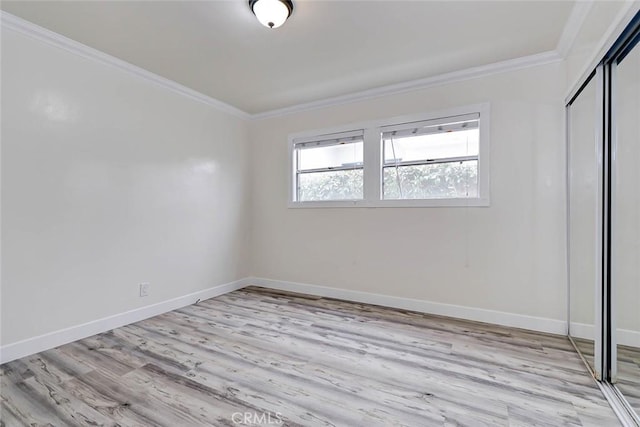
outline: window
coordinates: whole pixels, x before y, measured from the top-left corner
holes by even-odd
[[[444,111],[357,124],[342,128],[290,135],[290,207],[414,207],[447,206],[489,206],[489,107],[487,103]]]
[[[320,201],[363,200],[363,131],[354,131],[337,134],[325,135],[320,137],[294,140],[293,146],[295,165],[295,200],[299,202]]]
[[[382,133],[383,153],[382,177],[383,199],[431,199],[454,198],[476,198],[478,193],[479,117],[477,113],[472,114],[384,128]]]

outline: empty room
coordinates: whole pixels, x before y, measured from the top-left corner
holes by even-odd
[[[549,426],[640,427],[640,1],[440,0],[151,0],[1,1],[0,121],[0,426],[324,426],[357,427]]]

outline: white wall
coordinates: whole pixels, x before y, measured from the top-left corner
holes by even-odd
[[[116,69],[51,46],[3,28],[2,35],[2,346],[7,344],[187,294],[248,276],[247,253],[249,208],[248,132],[246,122]],[[151,282],[150,297],[138,298],[138,282]]]
[[[561,62],[412,92],[252,122],[251,126],[253,186],[252,274],[259,277],[320,285],[561,320],[566,318],[565,225],[563,100],[566,87],[566,72]],[[290,133],[335,126],[361,121],[467,105],[486,101],[491,102],[491,206],[487,208],[375,208],[287,209],[287,137]]]

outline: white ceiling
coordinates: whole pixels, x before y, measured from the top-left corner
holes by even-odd
[[[553,50],[557,45],[574,3],[570,1],[341,1],[296,0],[293,16],[280,29],[270,30],[260,25],[244,0],[220,1],[1,1],[3,10],[253,114],[473,67]]]

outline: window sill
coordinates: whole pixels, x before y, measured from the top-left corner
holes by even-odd
[[[288,208],[300,209],[311,208],[427,208],[450,207],[490,207],[490,200],[487,198],[457,198],[455,199],[422,199],[400,200],[389,200],[367,201],[363,200],[325,201],[293,202],[288,202]]]

